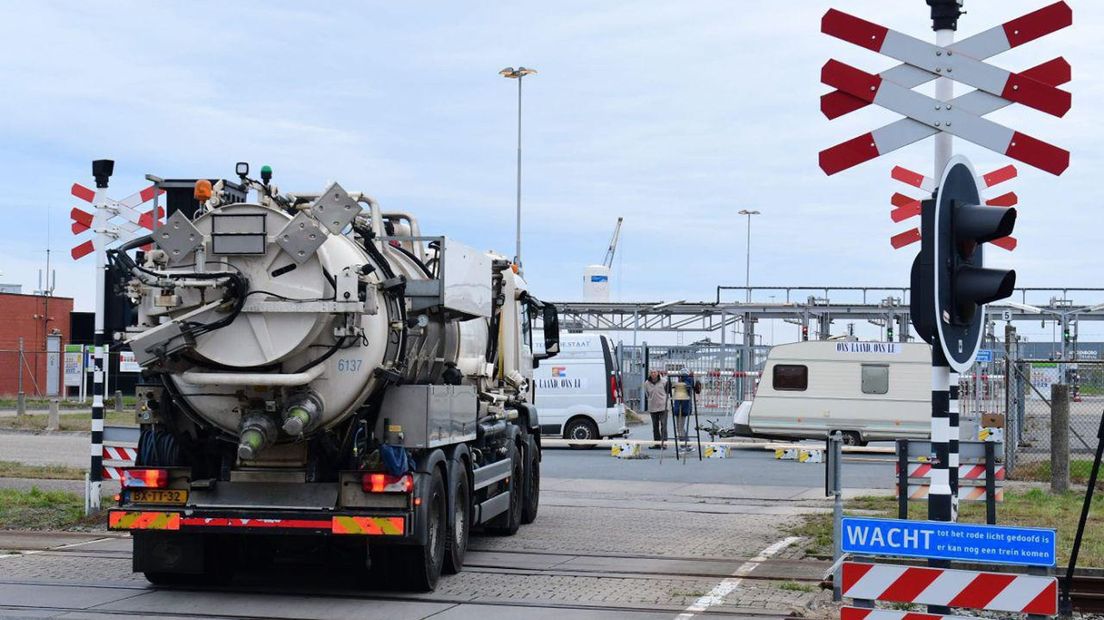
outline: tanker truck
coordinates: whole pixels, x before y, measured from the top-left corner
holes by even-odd
[[[135,466],[124,471],[118,502],[108,512],[109,527],[133,535],[133,569],[155,584],[224,583],[241,567],[264,566],[303,551],[365,571],[369,587],[433,590],[441,574],[461,571],[472,528],[507,536],[538,517],[540,478],[540,424],[534,402],[533,368],[559,351],[557,309],[531,295],[515,263],[503,256],[476,250],[444,236],[423,236],[413,214],[384,211],[368,194],[348,192],[335,182],[319,194],[279,192],[266,165],[259,181],[248,176],[248,164],[238,164],[239,182],[196,180],[190,209],[173,209],[153,233],[107,252],[108,297],[132,310],[123,337],[142,369],[138,413],[141,431]]]

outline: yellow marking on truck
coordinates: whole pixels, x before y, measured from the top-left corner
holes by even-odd
[[[348,516],[334,516],[332,522],[332,533],[337,534],[364,535],[400,535],[404,534],[405,519],[401,517],[370,517]]]
[[[109,516],[109,529],[134,530],[139,529],[162,530],[180,530],[180,514],[173,512],[164,512],[142,511],[137,512],[117,511],[110,511]]]

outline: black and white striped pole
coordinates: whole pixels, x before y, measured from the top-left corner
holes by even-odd
[[[949,375],[948,404],[948,419],[950,428],[948,464],[951,505],[951,521],[957,521],[959,504],[959,489],[960,441],[961,437],[960,430],[960,408],[959,388],[960,374],[952,369]]]
[[[104,384],[106,364],[104,347],[105,343],[106,248],[111,239],[107,224],[110,217],[107,213],[109,200],[107,196],[108,181],[113,172],[114,161],[110,160],[94,160],[92,166],[96,187],[94,200],[95,214],[95,254],[96,258],[93,378],[90,448],[90,466],[86,496],[86,513],[99,511],[101,502],[103,433],[104,427]]]

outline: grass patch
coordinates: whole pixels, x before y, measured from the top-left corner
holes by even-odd
[[[62,491],[45,491],[34,487],[29,490],[9,489],[0,489],[0,529],[38,530],[43,529],[63,529],[84,521],[84,507],[83,498],[73,493]]]
[[[19,478],[42,479],[71,480],[80,480],[84,478],[86,469],[74,467],[57,465],[42,466],[38,465],[28,465],[12,461],[6,461],[0,460],[0,478]]]
[[[43,412],[21,416],[10,416],[0,417],[0,430],[45,430],[49,416]],[[59,415],[59,430],[68,431],[90,431],[91,417],[90,409],[88,415],[68,414]],[[137,426],[134,411],[128,411],[120,412],[110,411],[105,413],[105,424],[115,426]]]
[[[782,590],[798,592],[811,592],[815,589],[812,585],[799,583],[794,581],[786,581],[778,584],[778,588]]]
[[[1059,565],[1067,561],[1071,550],[1084,497],[1080,493],[1052,494],[1039,489],[1017,491],[1005,490],[1005,502],[997,505],[997,523],[1003,525],[1054,528],[1058,533],[1058,547]],[[1094,498],[1078,563],[1086,567],[1104,567],[1104,494],[1097,493]],[[806,550],[807,555],[832,555],[832,518],[830,514],[807,515],[803,522],[789,529],[790,534],[808,538],[810,543]],[[896,518],[898,501],[892,497],[863,497],[845,502],[844,514],[851,516],[876,516]],[[985,523],[985,503],[971,503],[960,504],[959,521],[963,523]],[[927,520],[927,502],[909,502],[909,520]]]
[[[1050,482],[1052,470],[1052,464],[1049,460],[1040,462],[1018,464],[1013,479],[1031,481]],[[1087,484],[1092,467],[1093,461],[1088,459],[1072,459],[1070,463],[1070,477],[1072,483]],[[1104,487],[1104,480],[1098,480],[1098,488]]]

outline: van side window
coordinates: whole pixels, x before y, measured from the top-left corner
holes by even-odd
[[[888,392],[889,370],[888,365],[863,364],[861,367],[861,385],[862,393],[867,394],[885,394]]]
[[[782,365],[781,364],[773,366],[773,389],[780,391],[805,391],[808,386],[808,368],[804,365]]]

